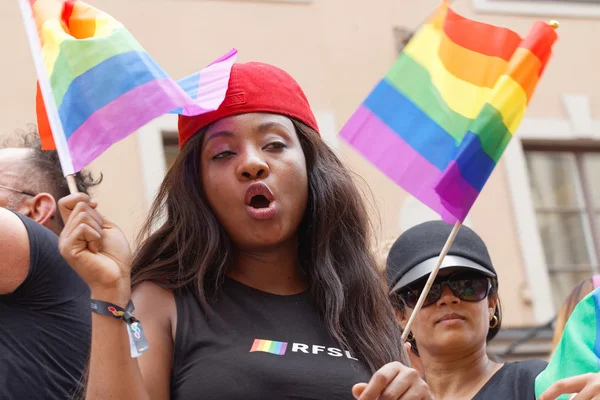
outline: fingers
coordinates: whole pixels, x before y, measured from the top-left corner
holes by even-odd
[[[58,201],[59,211],[63,220],[66,224],[75,208],[77,204],[82,203],[82,202],[88,204],[94,210],[97,206],[97,202],[88,195],[81,193],[75,193],[77,194],[72,194],[63,198]]]
[[[430,392],[428,386],[421,378],[416,370],[405,367],[403,367],[404,369],[401,373],[397,375],[381,394],[378,399],[381,400],[416,400],[431,399]]]
[[[579,397],[586,394],[582,392],[586,386],[593,381],[598,380],[598,375],[590,373],[560,380],[556,382],[540,395],[539,400],[554,400],[561,395],[565,394],[580,393],[573,399],[582,400],[593,398],[593,395],[600,393],[600,384],[596,382],[593,386],[599,391],[593,393],[591,397]]]
[[[354,385],[352,389],[353,396],[357,399],[358,399],[365,389],[367,387],[367,383],[359,383],[355,385]]]
[[[596,400],[600,399],[600,374],[586,374],[589,376],[585,385],[576,395],[571,398],[574,400]]]
[[[380,396],[387,387],[400,372],[402,364],[395,362],[385,365],[374,374],[360,396],[357,398],[360,400],[380,400]]]
[[[59,243],[59,249],[61,253],[67,260],[78,255],[82,251],[86,249],[94,253],[98,253],[101,247],[103,219],[95,209],[96,205],[91,206],[89,196],[81,194],[68,196],[66,201],[60,204],[61,210],[61,215],[69,216],[61,235],[61,239]]]

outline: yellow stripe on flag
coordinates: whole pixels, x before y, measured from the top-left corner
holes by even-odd
[[[42,48],[44,56],[44,61],[48,72],[48,76],[52,76],[53,69],[60,52],[61,43],[72,38],[64,31],[60,22],[56,20],[49,20],[42,27],[41,35],[44,39]]]
[[[513,135],[516,131],[523,117],[527,107],[527,97],[523,88],[513,79],[507,75],[502,75],[493,90],[489,103],[501,113],[503,118],[504,124]]]
[[[488,99],[492,89],[478,86],[462,80],[458,78],[446,70],[438,55],[442,33],[431,25],[426,25],[419,31],[403,51],[407,54],[429,72],[433,83],[439,91],[441,96],[448,106],[454,111],[468,118],[472,119],[476,117]]]

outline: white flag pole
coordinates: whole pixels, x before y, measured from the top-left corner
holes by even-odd
[[[73,165],[68,146],[67,141],[59,115],[58,110],[50,83],[48,74],[43,57],[42,48],[30,0],[18,0],[20,7],[24,25],[34,63],[40,87],[50,126],[63,172],[67,180],[69,187],[71,193],[77,193],[78,189],[73,175],[75,171]]]

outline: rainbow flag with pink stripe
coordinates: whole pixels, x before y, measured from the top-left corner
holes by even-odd
[[[250,352],[265,352],[277,355],[285,355],[287,349],[288,343],[286,342],[282,342],[260,339],[255,339],[251,348]]]
[[[79,0],[30,0],[32,14],[36,22],[48,77],[64,133],[64,139],[53,138],[44,101],[38,86],[37,108],[39,129],[44,149],[55,149],[59,142],[65,142],[71,159],[72,171],[66,168],[65,174],[79,171],[101,154],[110,146],[157,117],[167,113],[180,113],[186,115],[197,115],[217,109],[224,99],[228,85],[230,72],[237,53],[234,49],[204,69],[178,82],[172,79],[143,48],[123,25],[109,15]]]
[[[436,212],[449,223],[463,221],[518,127],[551,54],[551,49],[558,36],[553,27],[538,20],[524,39],[511,30],[470,20],[457,14],[444,2],[428,22],[418,30],[387,75],[378,84],[343,128],[339,135],[391,179]]]

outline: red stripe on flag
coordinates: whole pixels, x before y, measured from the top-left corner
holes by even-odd
[[[537,76],[541,76],[552,52],[552,46],[558,38],[558,36],[555,29],[545,22],[540,21],[536,21],[528,34],[523,41],[521,47],[529,50],[540,60],[541,66]]]
[[[509,61],[514,52],[520,44],[522,39],[517,33],[508,29],[479,22],[468,19],[457,14],[450,9],[448,9],[443,29],[446,34],[452,41],[458,45],[478,53],[503,59]]]
[[[39,83],[37,83],[36,106],[37,121],[38,127],[38,131],[40,138],[43,150],[56,150],[56,146],[53,137],[43,99],[40,88]]]
[[[64,4],[62,16],[62,20],[65,24],[68,28],[69,27],[70,19],[73,12],[73,9],[75,4],[77,0],[68,0],[64,2]]]

